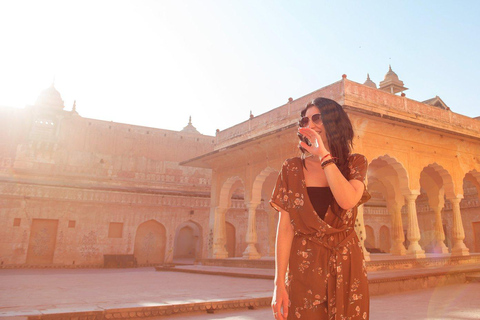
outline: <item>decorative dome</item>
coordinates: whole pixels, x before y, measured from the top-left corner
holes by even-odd
[[[56,90],[53,84],[50,87],[45,90],[41,92],[36,101],[35,105],[44,108],[58,109],[63,110],[64,108],[64,102],[61,97],[60,93]]]
[[[389,80],[392,81],[400,81],[397,74],[392,70],[391,65],[389,65],[389,70],[386,74],[384,80],[385,81]]]
[[[399,80],[398,75],[394,72],[393,71],[390,65],[389,66],[389,70],[385,76],[384,80],[380,82],[379,87],[379,89],[390,93],[393,94],[407,90],[409,89],[405,87],[403,81]]]
[[[187,126],[183,128],[184,129],[180,132],[186,132],[191,133],[200,134],[197,130],[192,124],[191,119],[191,115],[189,118],[189,122]]]
[[[364,83],[364,85],[369,86],[367,87],[371,87],[376,89],[377,87],[375,83],[371,80],[368,73],[367,74],[367,79]]]

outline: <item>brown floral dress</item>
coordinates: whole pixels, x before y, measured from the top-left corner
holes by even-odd
[[[288,319],[327,319],[332,320],[369,319],[369,298],[368,283],[363,252],[358,238],[354,229],[358,206],[371,198],[366,189],[360,201],[354,208],[347,210],[341,209],[335,201],[329,207],[323,221],[316,213],[308,197],[301,158],[296,157],[285,161],[279,175],[270,203],[277,210],[281,209],[289,213],[295,234],[291,248],[286,283],[290,301]],[[354,154],[349,157],[350,179],[357,179],[364,183],[368,163],[366,158],[359,154]]]

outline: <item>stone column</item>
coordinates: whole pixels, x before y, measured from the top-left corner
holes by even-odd
[[[387,208],[388,206],[391,216],[391,222],[392,226],[391,229],[392,233],[391,235],[392,245],[389,252],[393,255],[406,255],[406,249],[404,245],[405,238],[403,228],[402,214],[401,211],[402,205],[395,203],[390,205],[387,202]]]
[[[452,204],[453,216],[453,237],[454,244],[452,250],[452,255],[459,256],[465,256],[469,255],[469,250],[466,246],[463,241],[465,238],[465,234],[461,215],[460,206],[460,202],[462,198],[459,197],[455,198],[449,199]]]
[[[228,253],[226,249],[226,238],[225,215],[227,208],[216,207],[215,210],[214,233],[213,248],[213,258],[218,259],[223,259],[228,257]]]
[[[364,206],[363,204],[357,207],[357,214],[355,228],[356,233],[359,238],[360,242],[363,252],[365,261],[371,261],[370,254],[366,249],[364,244],[366,236],[366,231],[364,221]]]
[[[243,253],[243,258],[248,259],[258,259],[262,256],[258,252],[255,245],[257,244],[256,216],[256,209],[259,203],[253,203],[251,202],[247,204],[249,214],[248,218],[248,222],[246,238],[247,247]]]
[[[408,218],[408,222],[407,237],[410,242],[407,252],[408,255],[412,255],[416,258],[426,258],[425,253],[419,244],[421,237],[419,228],[415,201],[419,194],[412,194],[414,193],[405,195],[405,198],[407,202]]]
[[[447,247],[444,242],[445,238],[441,214],[442,206],[438,206],[436,207],[432,207],[433,210],[435,214],[435,229],[434,233],[435,237],[435,241],[434,252],[437,253],[447,253],[449,252]]]

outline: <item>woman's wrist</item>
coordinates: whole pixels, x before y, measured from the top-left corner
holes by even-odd
[[[331,154],[327,152],[327,153],[323,155],[319,155],[318,157],[321,163],[322,162],[326,160],[329,160],[331,158]]]
[[[274,283],[276,287],[285,287],[285,281],[276,280]]]
[[[335,158],[330,158],[330,159],[323,161],[321,164],[322,169],[324,169],[330,165],[332,165],[336,163],[336,162]]]

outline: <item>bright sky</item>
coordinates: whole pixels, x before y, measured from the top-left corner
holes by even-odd
[[[40,92],[54,81],[69,111],[76,99],[78,112],[85,117],[181,131],[192,115],[193,125],[203,134],[214,135],[217,128],[222,130],[248,119],[250,111],[257,115],[282,105],[291,97],[295,99],[341,79],[344,72],[350,80],[363,83],[368,72],[377,85],[385,76],[389,63],[408,89],[407,97],[422,101],[438,95],[455,112],[472,117],[480,116],[478,88],[480,75],[480,1],[301,1],[235,0],[77,1],[43,1],[0,0],[0,106],[23,107],[34,102]]]

